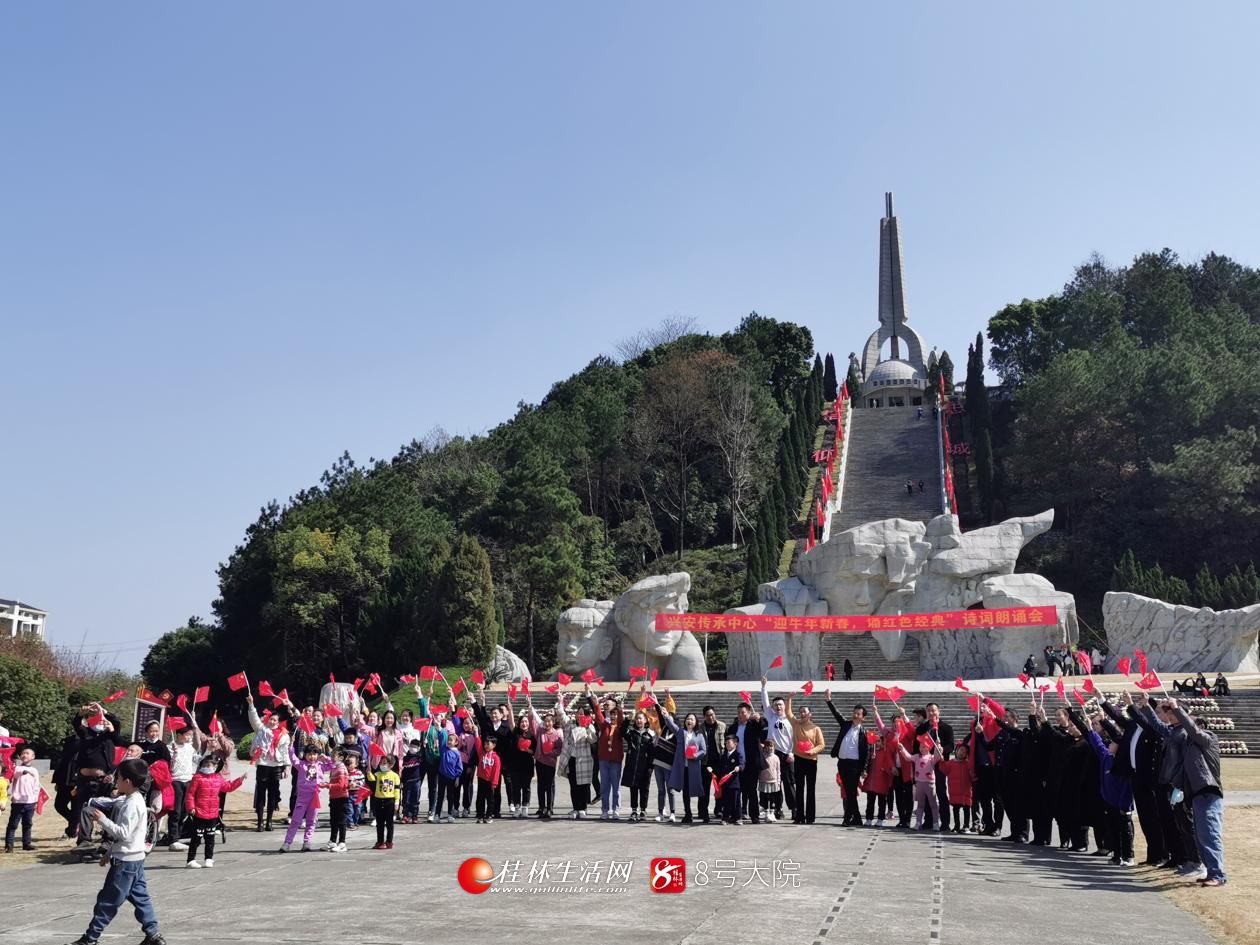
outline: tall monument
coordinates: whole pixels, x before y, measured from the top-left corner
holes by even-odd
[[[908,323],[905,302],[903,270],[898,221],[893,208],[893,194],[889,191],[885,196],[885,215],[880,222],[880,252],[878,306],[879,328],[868,338],[861,360],[861,371],[863,380],[862,397],[856,400],[855,407],[917,406],[923,402],[928,366],[924,358],[924,343],[919,335]],[[890,345],[890,357],[880,360],[885,343]]]

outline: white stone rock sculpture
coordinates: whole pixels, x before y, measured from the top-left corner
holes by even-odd
[[[1162,674],[1231,672],[1252,673],[1260,671],[1258,636],[1260,629],[1260,603],[1239,609],[1218,611],[1173,604],[1131,593],[1107,592],[1103,601],[1104,628],[1111,654],[1130,655],[1136,647],[1145,650],[1151,667]]]
[[[558,657],[561,670],[576,677],[590,668],[607,680],[627,680],[631,666],[646,666],[649,672],[655,669],[661,679],[708,680],[702,647],[690,631],[658,632],[655,627],[656,613],[683,613],[687,612],[690,575],[682,571],[670,574],[652,576],[635,583],[614,602],[584,599],[562,613],[557,621]]]
[[[798,559],[796,577],[760,585],[758,606],[737,608],[731,612],[797,615],[893,615],[967,609],[980,605],[988,609],[1018,606],[1054,606],[1058,616],[1057,625],[1014,629],[937,631],[881,631],[873,635],[887,660],[896,660],[903,652],[908,633],[916,633],[920,646],[920,674],[924,679],[1016,675],[1030,652],[1039,653],[1046,644],[1077,640],[1078,630],[1074,599],[1035,574],[1013,574],[1022,546],[1052,527],[1052,509],[1035,516],[1010,519],[1000,524],[963,533],[952,515],[942,515],[924,523],[895,518],[869,523],[835,534]],[[728,677],[757,677],[776,654],[786,657],[782,678],[808,678],[816,672],[818,661],[791,666],[791,653],[806,655],[820,650],[820,640],[810,646],[790,639],[819,634],[728,634]]]
[[[494,660],[486,670],[487,682],[519,682],[530,675],[527,664],[515,653],[501,646],[496,645]]]

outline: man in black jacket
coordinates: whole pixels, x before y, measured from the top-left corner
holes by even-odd
[[[738,706],[736,720],[726,727],[726,735],[735,734],[744,757],[744,764],[739,776],[742,799],[750,822],[756,824],[760,822],[757,784],[760,772],[766,765],[761,746],[767,735],[767,728],[764,720],[754,717],[750,703],[742,702]]]
[[[827,708],[840,726],[839,733],[829,754],[837,760],[838,771],[844,792],[844,815],[843,826],[863,826],[858,804],[858,784],[868,762],[869,747],[864,726],[866,711],[864,704],[855,705],[849,719],[843,718],[834,706],[829,688],[825,693]]]
[[[1112,775],[1130,778],[1139,824],[1147,844],[1146,865],[1158,866],[1167,860],[1169,855],[1159,811],[1158,784],[1159,763],[1162,746],[1159,738],[1139,725],[1130,695],[1126,690],[1124,697],[1126,708],[1124,712],[1108,701],[1101,701],[1102,710],[1121,728],[1120,747],[1113,762]]]
[[[725,738],[726,724],[718,719],[714,708],[710,705],[705,705],[702,712],[701,730],[704,736],[706,745],[706,757],[716,759],[725,751]],[[701,795],[699,801],[699,815],[702,823],[709,823],[709,809],[711,790],[711,782],[709,778],[701,777]]]
[[[955,742],[952,726],[941,718],[939,704],[929,702],[926,707],[927,720],[916,729],[916,736],[929,735],[940,748],[945,760],[951,757]],[[948,792],[947,779],[939,777],[934,781],[941,814],[941,822],[940,826],[943,831],[949,831],[951,823],[950,806],[948,802]],[[936,826],[931,822],[931,813],[929,809],[925,814],[924,829],[931,829]]]
[[[80,825],[83,808],[91,798],[108,795],[112,787],[112,773],[115,767],[115,749],[130,744],[121,732],[121,723],[117,716],[105,712],[100,704],[95,703],[81,707],[72,723],[79,740],[72,773],[76,793],[72,802],[71,812],[73,825]],[[79,831],[79,846],[91,847],[91,838]]]

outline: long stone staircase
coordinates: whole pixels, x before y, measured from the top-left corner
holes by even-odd
[[[832,519],[831,534],[872,521],[896,517],[924,522],[941,513],[940,494],[941,486],[935,422],[928,407],[920,420],[915,407],[853,409],[849,426],[849,455],[840,511]],[[871,633],[860,634],[827,634],[821,644],[821,665],[833,662],[837,679],[842,678],[843,661],[847,658],[853,663],[854,679],[917,679],[919,672],[919,646],[913,638],[909,640],[899,660],[890,663],[884,657]],[[908,478],[914,483],[914,495],[907,494],[904,484]],[[920,494],[917,483],[924,480],[924,490]]]

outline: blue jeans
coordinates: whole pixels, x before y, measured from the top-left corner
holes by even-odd
[[[159,925],[147,887],[143,860],[125,862],[113,859],[102,888],[97,897],[92,919],[85,934],[86,939],[95,942],[126,901],[133,905],[136,918],[146,936],[154,937],[159,934]]]
[[[601,813],[606,814],[620,811],[620,782],[622,767],[622,762],[599,760],[599,772],[601,792]]]
[[[1224,853],[1222,836],[1224,803],[1222,795],[1208,792],[1201,792],[1192,798],[1195,837],[1201,860],[1207,871],[1207,878],[1225,881]]]
[[[675,814],[675,793],[668,785],[670,770],[654,765],[654,776],[657,792],[657,800],[658,814],[663,814],[666,801],[668,799],[669,810],[670,814]]]
[[[404,816],[410,818],[418,818],[421,790],[421,780],[418,778],[403,784],[402,811]]]
[[[5,848],[12,848],[15,842],[17,829],[20,823],[22,834],[22,842],[24,849],[32,846],[32,829],[36,803],[23,803],[13,802],[5,835]]]

